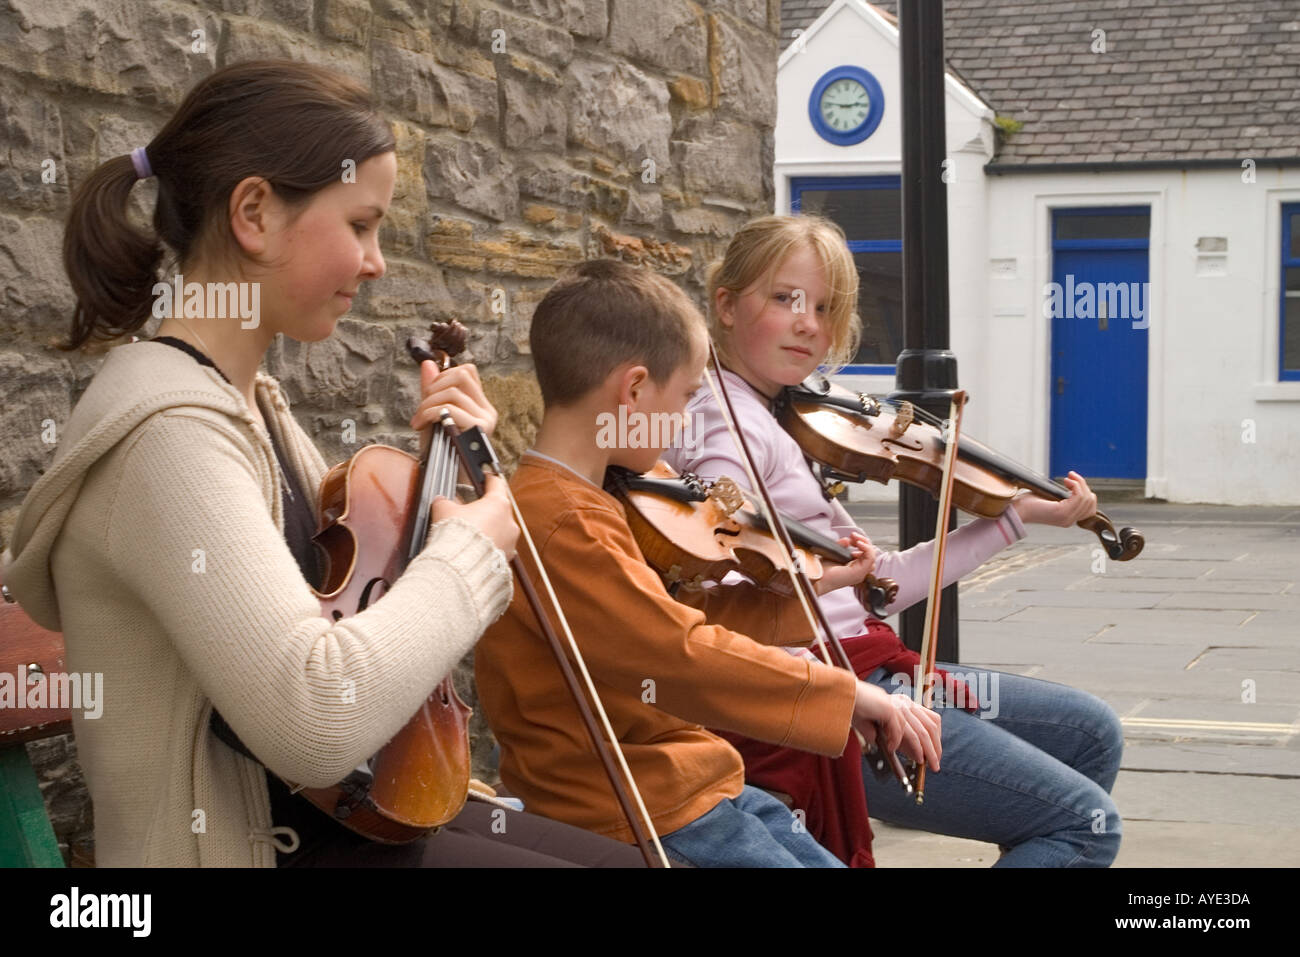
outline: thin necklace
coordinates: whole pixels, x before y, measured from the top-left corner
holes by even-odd
[[[207,347],[206,342],[193,330],[178,317],[172,317],[175,322],[196,338],[203,347],[210,359],[211,353],[210,347]]]

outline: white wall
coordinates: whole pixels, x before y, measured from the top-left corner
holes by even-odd
[[[986,176],[982,168],[991,156],[993,113],[950,75],[946,108],[948,153],[957,177],[949,186],[951,344],[958,357],[960,383],[972,396],[964,421],[966,431],[1032,468],[1047,472],[1049,448],[1050,320],[1043,317],[1043,293],[1051,277],[1050,222],[1052,208],[1143,203],[1151,207],[1147,494],[1173,501],[1236,504],[1300,504],[1300,382],[1277,383],[1280,204],[1300,201],[1300,169],[1258,168],[1255,183],[1244,183],[1240,169]],[[900,91],[896,34],[882,18],[852,0],[831,5],[822,29],[814,23],[801,50],[793,44],[780,59],[776,132],[776,211],[788,212],[791,176],[899,174],[901,167]],[[817,136],[807,116],[810,88],[826,70],[846,62],[868,69],[881,83],[886,105],[879,129],[865,141],[852,147],[836,147]],[[878,393],[893,390],[893,376],[843,378],[852,389]],[[853,486],[853,499],[894,501],[896,486]],[[1227,239],[1226,256],[1199,253],[1196,245],[1203,236]],[[1114,387],[1098,369],[1095,388]],[[1242,442],[1252,422],[1256,441]]]
[[[1043,291],[1050,278],[1050,210],[1067,206],[1147,204],[1151,206],[1147,494],[1175,501],[1238,504],[1300,504],[1300,383],[1277,383],[1280,203],[1300,200],[1300,170],[1258,169],[1255,183],[1243,183],[1240,169],[1217,170],[1015,175],[989,177],[988,261],[1014,260],[1015,278],[990,278],[989,352],[985,373],[993,387],[992,403],[1004,411],[987,435],[991,445],[1043,471],[1048,461],[1049,320],[1042,317]],[[1198,253],[1199,239],[1226,238],[1225,255]],[[1029,374],[999,375],[1000,356],[1010,368],[1029,368]],[[1243,442],[1246,419],[1254,422],[1255,442]],[[1093,387],[1107,388],[1105,370],[1098,369]],[[1029,409],[1028,424],[1013,410]]]

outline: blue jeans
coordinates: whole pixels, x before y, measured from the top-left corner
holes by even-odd
[[[969,684],[990,718],[983,718],[956,707],[942,707],[942,772],[927,772],[925,802],[919,807],[892,778],[879,781],[865,764],[863,770],[870,815],[891,824],[1002,845],[1007,851],[994,867],[1107,867],[1114,859],[1122,837],[1121,819],[1109,794],[1119,768],[1123,744],[1122,728],[1111,707],[1093,695],[1060,684],[966,666],[939,663],[941,668],[975,678]],[[912,693],[911,685],[878,669],[865,679],[893,693]],[[941,688],[937,688],[936,708],[943,697]]]
[[[786,806],[760,789],[747,785],[736,799],[724,799],[711,810],[687,825],[660,838],[670,858],[697,867],[844,867],[843,863],[818,844]]]

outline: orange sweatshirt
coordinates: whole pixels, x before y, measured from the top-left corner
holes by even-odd
[[[691,823],[725,798],[738,796],[743,785],[743,762],[733,748],[701,725],[739,732],[756,739],[827,755],[841,755],[847,742],[856,683],[851,674],[793,655],[707,621],[703,611],[674,600],[640,554],[619,501],[566,467],[529,453],[510,483],[657,830],[664,835]],[[634,839],[548,646],[519,588],[504,616],[484,634],[475,652],[477,686],[483,710],[500,744],[502,781],[534,812],[628,842]],[[713,617],[731,624],[746,623],[768,641],[811,638],[796,603],[750,585],[728,586],[702,604]]]

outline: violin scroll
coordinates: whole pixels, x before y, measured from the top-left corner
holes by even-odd
[[[468,339],[468,331],[462,323],[455,319],[445,322],[436,322],[431,324],[429,338],[408,337],[406,344],[407,351],[417,363],[426,360],[434,361],[440,370],[448,369],[454,362],[455,358],[466,350]]]
[[[895,580],[888,578],[878,578],[869,574],[863,581],[854,587],[855,596],[862,605],[867,608],[877,617],[882,619],[888,616],[887,607],[895,601],[899,588]]]
[[[1144,537],[1140,531],[1130,526],[1121,527],[1117,533],[1113,524],[1106,515],[1098,510],[1094,515],[1080,521],[1078,525],[1093,532],[1098,538],[1110,559],[1116,561],[1128,561],[1135,557],[1142,551],[1145,542]]]

